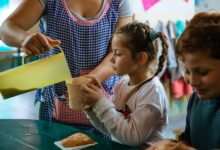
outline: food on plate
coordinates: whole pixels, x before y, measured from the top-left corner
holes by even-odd
[[[88,136],[82,133],[76,133],[69,136],[70,137],[64,138],[61,142],[61,143],[63,146],[64,147],[72,147],[84,145],[91,144],[95,143],[95,141]]]

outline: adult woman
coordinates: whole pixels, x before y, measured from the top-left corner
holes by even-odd
[[[0,30],[3,41],[7,44],[12,46],[21,47],[26,54],[31,55],[37,55],[42,54],[41,58],[57,53],[56,49],[49,50],[52,45],[60,44],[64,51],[72,76],[76,77],[87,74],[95,77],[102,83],[107,94],[111,94],[111,89],[119,78],[115,76],[111,76],[113,72],[110,66],[109,58],[111,54],[109,53],[108,46],[109,39],[114,30],[131,21],[132,12],[129,4],[127,0],[82,0],[78,1],[74,0],[31,0],[24,0],[19,6],[3,23]],[[66,103],[66,98],[64,97],[66,90],[64,83],[60,83],[53,86],[46,87],[37,91],[36,99],[39,100],[41,95],[40,119],[50,120],[52,119],[63,123],[80,125],[76,127],[82,127],[81,124],[88,124],[89,122],[83,114],[82,112],[70,110]],[[28,33],[27,30],[30,29],[40,19],[40,32],[36,33]]]

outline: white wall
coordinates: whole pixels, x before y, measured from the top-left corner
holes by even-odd
[[[220,0],[200,0],[197,7],[195,8],[196,12],[200,12],[204,11],[215,10],[220,11]]]
[[[12,11],[20,4],[22,0],[9,0],[9,5],[10,11]]]
[[[191,19],[195,12],[195,9],[194,0],[189,0],[187,4],[184,0],[161,0],[148,10],[146,11],[143,10],[143,8],[141,0],[134,0],[134,2],[133,7],[134,5],[135,19],[144,22],[147,20],[149,20],[151,25],[153,26],[160,20],[164,22],[166,22],[169,20],[174,21],[179,20],[183,20],[183,21]]]
[[[0,15],[1,13],[0,18],[0,26],[4,20],[13,12],[18,5],[19,4],[20,4],[22,0],[9,0],[9,6],[4,8],[0,10]]]

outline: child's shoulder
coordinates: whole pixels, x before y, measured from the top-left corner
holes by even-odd
[[[168,100],[165,89],[164,88],[159,78],[158,77],[154,77],[151,81],[143,85],[144,86],[140,89],[139,94],[140,97],[144,103],[149,103],[156,102],[160,103],[162,101],[168,101]]]
[[[144,84],[143,87],[153,89],[162,89],[160,88],[164,89],[164,88],[159,78],[160,77],[155,76],[157,77],[152,77],[154,78],[150,81]]]
[[[115,86],[118,87],[116,86],[121,86],[128,83],[129,79],[129,77],[128,76],[125,76],[121,77],[121,78],[117,83]]]

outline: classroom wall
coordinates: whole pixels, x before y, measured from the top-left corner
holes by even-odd
[[[195,12],[195,7],[194,0],[160,0],[147,10],[144,11],[143,4],[142,0],[134,0],[133,8],[135,13],[135,19],[138,20],[145,22],[147,20],[149,20],[150,24],[153,26],[160,20],[164,22],[166,22],[169,20],[174,21],[179,20],[183,20],[183,21],[191,19]]]
[[[198,12],[213,10],[220,11],[220,1],[218,0],[196,0],[196,4],[195,11]]]

